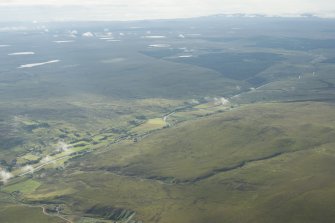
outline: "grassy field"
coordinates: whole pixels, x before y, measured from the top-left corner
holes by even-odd
[[[27,223],[41,223],[45,222],[56,223],[66,223],[65,221],[57,217],[47,216],[42,212],[42,208],[40,207],[32,207],[24,206],[20,204],[15,204],[15,203],[12,198],[8,194],[1,192],[0,193],[0,222],[7,223],[14,223],[18,222]]]
[[[67,222],[57,217],[51,217],[47,216],[42,213],[42,209],[38,207],[34,208],[20,206],[16,206],[12,205],[14,206],[7,206],[2,209],[0,209],[0,221],[6,223],[22,222],[23,223],[35,223],[40,222],[40,223],[44,222],[53,223],[65,223]]]
[[[127,148],[133,145],[126,145],[123,149],[116,148],[112,150],[131,150],[134,157],[124,164],[125,168],[122,170],[131,175],[135,173],[137,175],[175,177],[180,180],[189,180],[205,174],[212,170],[236,165],[240,162],[270,156],[279,153],[292,152],[309,148],[325,143],[331,140],[333,124],[331,120],[333,109],[332,105],[323,105],[324,109],[322,115],[318,111],[319,107],[313,104],[289,104],[262,104],[243,107],[206,119],[185,123],[150,136],[150,140],[146,139],[138,143],[135,149]],[[98,166],[108,166],[111,161],[116,167],[120,157],[104,162],[106,155],[96,158],[99,162]],[[214,153],[216,157],[213,159]]]
[[[41,184],[37,181],[30,179],[19,183],[13,184],[15,185],[10,185],[6,186],[6,188],[2,191],[10,193],[17,191],[18,191],[24,194],[28,194],[34,192],[40,185]]]
[[[202,119],[185,123],[157,132],[137,143],[113,145],[108,152],[96,155],[92,154],[76,160],[62,173],[50,173],[49,177],[41,179],[42,184],[36,191],[29,195],[29,200],[62,202],[67,205],[68,210],[80,217],[91,216],[86,212],[98,204],[96,216],[104,215],[104,210],[119,209],[136,212],[135,219],[147,222],[194,222],[198,223],[209,222],[233,222],[328,222],[335,217],[331,207],[335,205],[333,196],[335,180],[331,171],[335,160],[334,149],[335,120],[333,115],[334,105],[325,103],[305,102],[303,103],[277,103],[250,105]],[[72,188],[68,193],[63,193],[64,188]],[[61,182],[52,180],[57,175]],[[71,206],[73,202],[80,205]]]
[[[164,120],[163,118],[156,118],[154,119],[150,119],[144,123],[133,129],[132,130],[132,131],[137,132],[149,132],[153,130],[161,129],[166,126],[167,126],[167,124]]]

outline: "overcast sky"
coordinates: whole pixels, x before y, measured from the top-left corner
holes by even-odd
[[[242,13],[255,14],[278,15],[292,15],[304,13],[309,13],[324,17],[335,17],[335,0],[94,0],[0,0],[0,20],[4,21],[13,20],[122,20],[145,19],[172,18],[177,18],[192,17],[216,14],[225,13]]]

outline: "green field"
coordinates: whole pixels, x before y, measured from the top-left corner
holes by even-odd
[[[97,155],[93,154],[75,161],[63,174],[61,182],[54,181],[49,178],[42,179],[42,184],[29,198],[37,201],[54,200],[67,204],[69,209],[76,212],[80,216],[92,216],[86,211],[98,204],[96,215],[104,215],[104,210],[120,208],[136,212],[135,219],[147,222],[221,222],[223,218],[227,222],[328,222],[335,217],[331,208],[334,204],[333,187],[335,180],[332,175],[332,171],[335,156],[331,155],[334,151],[335,121],[333,114],[334,104],[306,102],[304,103],[284,103],[260,104],[247,106],[199,120],[188,122],[153,134],[138,143],[112,146],[109,151]],[[61,192],[61,188],[73,188],[72,192],[56,197],[53,193]],[[81,205],[70,206],[69,200]],[[39,197],[39,195],[50,193],[50,197]],[[317,205],[317,215],[311,213]]]
[[[18,183],[11,185],[5,186],[7,187],[3,190],[6,192],[11,193],[17,191],[18,191],[24,194],[28,194],[34,192],[40,185],[40,183],[36,181],[30,179],[23,182]]]

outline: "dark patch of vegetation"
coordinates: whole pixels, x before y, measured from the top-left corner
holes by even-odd
[[[196,57],[182,58],[174,59],[173,61],[177,62],[190,64],[207,68],[217,71],[226,77],[236,80],[244,80],[248,79],[251,83],[255,82],[259,84],[260,82],[265,81],[260,78],[252,80],[252,78],[256,75],[283,59],[280,55],[269,53],[212,53],[200,55]]]
[[[239,163],[229,167],[224,167],[212,170],[210,172],[200,176],[193,179],[187,180],[181,180],[183,181],[177,180],[178,183],[194,183],[207,179],[216,175],[217,174],[235,170],[243,167],[249,163],[259,161],[270,159],[281,155],[284,153],[282,152],[278,152],[271,155],[254,159],[253,159],[242,161]]]
[[[246,81],[254,86],[259,86],[265,83],[266,81],[266,79],[262,77],[253,77],[249,79]]]
[[[284,37],[280,38],[276,37],[259,37],[252,39],[252,40],[256,42],[253,46],[270,48],[278,48],[290,50],[305,50],[324,49],[335,48],[335,40],[333,39],[318,39],[296,38],[288,38]]]
[[[86,213],[88,216],[92,216],[99,217],[110,220],[117,221],[127,220],[128,219],[135,214],[135,212],[131,210],[121,208],[117,208],[108,206],[102,206],[96,205],[87,210]]]
[[[47,123],[36,123],[38,124],[25,125],[24,124],[23,129],[29,132],[31,132],[36,129],[41,128],[48,128],[51,126]]]
[[[24,138],[16,137],[11,137],[9,138],[2,138],[0,141],[0,148],[3,149],[10,149],[17,146],[24,144],[25,140]]]
[[[148,118],[144,115],[139,115],[134,117],[137,119],[141,120],[145,120]]]
[[[327,59],[323,61],[321,62],[323,63],[328,63],[332,64],[335,63],[335,58],[329,58],[331,59]]]

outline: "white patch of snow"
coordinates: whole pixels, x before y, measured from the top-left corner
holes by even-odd
[[[156,35],[158,36],[142,36],[142,38],[151,39],[162,39],[167,37],[165,36],[160,36]]]
[[[17,53],[12,53],[8,54],[9,56],[24,55],[33,55],[36,53],[32,52],[15,52]]]
[[[159,48],[163,48],[170,47],[170,45],[168,44],[152,44],[148,46],[150,47]]]
[[[52,41],[55,43],[66,43],[75,42],[72,40],[60,40],[56,41]]]
[[[22,65],[19,67],[18,67],[19,69],[26,68],[30,68],[38,66],[41,66],[46,64],[57,63],[61,61],[59,60],[52,60],[50,61],[39,63],[28,64]]]
[[[102,37],[98,39],[102,40],[113,40],[115,38],[113,37]]]
[[[192,55],[183,55],[179,56],[179,58],[189,58],[194,56]]]

